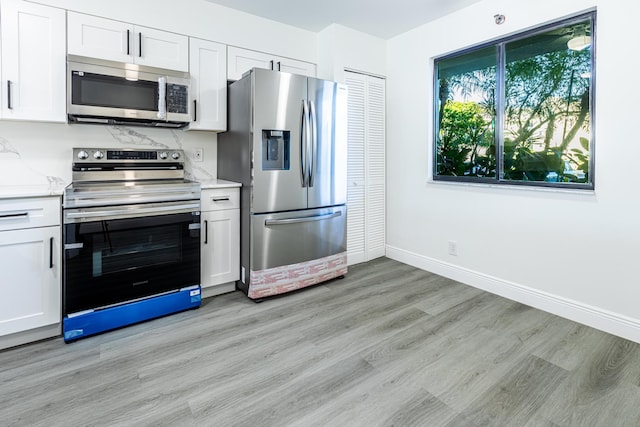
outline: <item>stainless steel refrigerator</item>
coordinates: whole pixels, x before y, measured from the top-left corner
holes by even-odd
[[[342,276],[347,273],[346,240],[347,107],[347,87],[338,83],[286,73],[255,68],[228,87],[228,131],[218,135],[217,169],[219,178],[241,182],[241,269],[238,287],[254,300],[291,291]]]

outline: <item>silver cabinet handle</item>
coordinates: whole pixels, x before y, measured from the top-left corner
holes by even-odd
[[[274,62],[272,59],[270,62],[270,69],[273,70],[274,70]]]
[[[19,212],[21,213],[4,214],[0,214],[0,220],[3,219],[11,219],[21,217],[26,217],[28,216],[28,212]]]
[[[206,219],[204,222],[205,228],[205,230],[204,235],[205,233],[204,240],[204,244],[208,244],[208,222]]]
[[[230,197],[228,196],[225,196],[221,197],[216,197],[212,198],[213,203],[214,202],[218,202],[229,201],[230,199]]]
[[[338,217],[342,215],[342,211],[337,211],[332,213],[314,216],[284,219],[279,220],[277,219],[268,220],[270,219],[265,220],[265,226],[280,225],[292,224],[332,219]]]
[[[130,31],[131,30],[127,29],[127,43],[126,41],[127,47],[127,55],[130,55]]]
[[[142,34],[143,33],[139,32],[139,57],[142,58]]]
[[[281,63],[279,60],[277,63],[278,69],[278,71],[281,71]]]

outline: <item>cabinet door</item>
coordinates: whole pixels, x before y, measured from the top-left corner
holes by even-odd
[[[189,72],[189,41],[187,36],[144,27],[136,26],[135,29],[133,56],[136,64],[173,70]]]
[[[134,30],[133,25],[108,19],[72,12],[68,12],[68,53],[83,56],[121,62],[132,62]]]
[[[288,58],[281,58],[275,57],[274,69],[276,70],[294,74],[304,75],[310,77],[316,77],[316,65],[311,63],[296,60]]]
[[[8,119],[54,121],[66,122],[66,102],[65,14],[63,10],[16,0],[3,0],[0,21],[2,44],[2,106],[1,110],[2,118]]]
[[[204,288],[238,280],[239,276],[239,258],[240,254],[239,243],[240,224],[239,215],[239,209],[202,212],[202,217],[201,276],[201,286]]]
[[[227,123],[226,106],[227,97],[226,66],[226,46],[221,44],[203,40],[190,38],[190,65],[191,87],[193,106],[193,120],[189,126],[190,130],[202,130],[225,131]]]
[[[26,229],[0,232],[0,269],[3,273],[0,277],[0,336],[58,323],[61,316],[61,285],[60,226]]]
[[[228,65],[227,76],[227,80],[239,80],[243,74],[253,68],[274,69],[274,56],[266,53],[260,52],[229,46],[227,52],[228,57],[227,64]]]
[[[345,72],[345,81],[348,86],[348,132],[347,203],[348,207],[347,238],[348,264],[354,264],[370,260],[385,255],[385,102],[385,80],[380,78],[351,72]]]

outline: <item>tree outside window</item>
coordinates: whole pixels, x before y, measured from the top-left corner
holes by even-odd
[[[591,13],[498,42],[435,60],[436,80],[436,123],[434,180],[444,180],[520,184],[577,188],[593,188],[593,143],[592,138],[593,108],[593,46],[595,13]]]

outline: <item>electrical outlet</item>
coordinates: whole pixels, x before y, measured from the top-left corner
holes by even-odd
[[[457,242],[455,241],[448,241],[448,250],[449,254],[453,256],[457,256],[458,255]]]
[[[202,162],[203,160],[204,153],[203,152],[203,148],[195,148],[192,155],[195,162]]]

